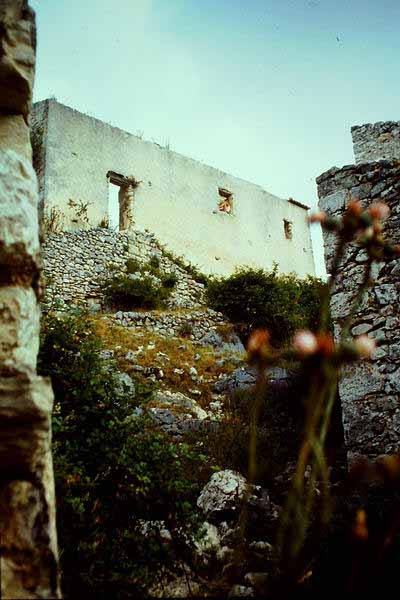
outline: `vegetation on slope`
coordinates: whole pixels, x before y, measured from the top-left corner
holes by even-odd
[[[206,292],[207,303],[210,307],[225,314],[231,321],[242,324],[245,337],[255,328],[267,328],[270,334],[272,343],[277,346],[287,344],[297,329],[310,329],[314,332],[318,327],[318,322],[321,296],[324,285],[322,281],[310,276],[302,279],[293,274],[287,274],[279,275],[276,266],[272,271],[250,268],[241,268],[229,277],[221,278],[213,278],[209,281]]]
[[[39,373],[51,376],[55,395],[55,407],[53,421],[53,451],[56,486],[58,529],[65,597],[108,598],[140,597],[150,583],[179,571],[182,559],[189,561],[199,525],[195,509],[195,501],[209,474],[203,454],[186,444],[173,442],[144,417],[132,416],[136,406],[149,400],[149,391],[137,382],[134,397],[129,389],[122,390],[113,366],[99,357],[102,343],[91,321],[83,314],[61,317],[50,314],[43,320],[39,361]],[[163,522],[171,534],[171,539],[164,539],[156,521]]]

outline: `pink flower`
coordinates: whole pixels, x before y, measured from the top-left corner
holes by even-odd
[[[292,345],[295,351],[302,356],[309,356],[315,353],[318,349],[318,342],[316,336],[311,332],[307,330],[298,330],[293,339]]]
[[[327,217],[326,213],[319,211],[309,216],[308,219],[309,223],[322,223],[326,221]]]
[[[360,201],[354,199],[349,202],[346,211],[349,215],[356,217],[358,217],[361,215],[362,211],[362,206]]]
[[[364,334],[356,338],[354,342],[357,350],[361,357],[367,358],[371,358],[376,348],[376,343],[374,339],[370,338],[365,334]]]
[[[248,353],[253,356],[258,355],[264,349],[269,345],[269,337],[270,339],[269,332],[266,330],[259,329],[252,332],[248,340],[247,347]]]

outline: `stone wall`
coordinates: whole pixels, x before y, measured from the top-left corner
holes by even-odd
[[[2,0],[0,6],[0,269],[0,541],[1,598],[60,598],[55,521],[55,504],[51,444],[51,415],[53,396],[50,381],[36,375],[36,364],[39,341],[39,310],[38,303],[40,270],[37,208],[38,200],[36,175],[32,167],[32,157],[28,124],[34,75],[36,39],[35,17],[26,0]]]
[[[400,158],[400,121],[397,122],[390,121],[386,122],[380,122],[373,124],[366,124],[359,126],[355,126],[351,129],[355,159],[357,164],[382,160],[388,160]]]
[[[209,337],[210,332],[217,330],[219,326],[223,325],[232,328],[224,319],[223,315],[211,309],[193,310],[178,313],[174,312],[169,312],[159,313],[155,311],[146,311],[142,312],[136,311],[119,311],[112,317],[115,323],[127,327],[131,327],[147,329],[155,332],[161,335],[172,336],[187,337],[195,341],[200,341],[205,338],[210,344]]]
[[[345,438],[350,460],[361,454],[372,458],[383,453],[400,452],[400,309],[399,305],[400,287],[400,258],[375,264],[373,268],[374,283],[357,313],[351,333],[355,335],[366,333],[380,344],[372,361],[364,361],[344,372],[340,381],[339,390],[343,414]],[[400,243],[400,160],[391,160],[331,169],[317,178],[320,209],[332,215],[341,215],[350,199],[359,199],[365,208],[375,200],[382,199],[391,208],[391,214],[385,225],[386,237],[396,243]],[[350,309],[351,301],[362,278],[367,257],[363,250],[352,244],[345,254],[340,271],[340,276],[331,299],[331,309],[336,338]],[[325,234],[325,253],[328,273],[335,247],[335,237],[331,234]]]
[[[112,182],[132,178],[138,183],[133,190],[132,217],[135,229],[151,231],[176,254],[182,255],[205,272],[225,275],[232,273],[237,266],[246,265],[270,269],[276,261],[282,273],[294,272],[301,276],[315,273],[315,269],[306,206],[272,195],[257,185],[246,181],[145,140],[51,100],[46,100],[35,105],[35,117],[32,121],[34,148],[46,148],[35,160],[41,190],[44,190],[44,213],[48,218],[52,210],[57,212],[66,230],[83,228],[85,223],[75,207],[85,205],[88,226],[94,227],[107,220],[111,213],[109,202],[114,197],[110,192],[115,186]],[[233,211],[229,214],[219,209],[220,189],[233,193]],[[291,236],[285,232],[285,221],[291,225]]]
[[[44,103],[40,103],[32,114],[30,124],[30,135],[33,154],[33,166],[38,178],[39,208],[39,214],[42,219],[43,217],[43,211],[44,199],[46,195],[45,185],[46,155],[46,145],[45,141],[47,136],[47,122],[48,104]]]
[[[45,300],[42,305],[45,310],[56,303],[60,309],[63,304],[69,305],[81,303],[95,305],[98,309],[104,304],[103,291],[104,281],[116,272],[125,272],[126,262],[129,258],[137,259],[143,266],[154,256],[160,260],[160,271],[166,274],[173,273],[177,276],[178,282],[169,299],[169,307],[174,308],[193,308],[203,305],[204,285],[195,281],[192,276],[163,254],[162,250],[154,235],[138,231],[124,232],[119,233],[105,228],[49,234],[43,244],[42,251],[45,278],[47,282]]]

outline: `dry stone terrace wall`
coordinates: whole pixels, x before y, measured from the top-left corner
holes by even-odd
[[[224,318],[221,314],[210,309],[178,313],[174,312],[159,313],[147,311],[145,312],[134,311],[126,312],[119,311],[114,315],[113,319],[116,324],[128,327],[142,328],[151,330],[161,335],[174,336],[179,336],[183,334],[195,341],[200,341],[212,331],[216,330],[218,326],[227,324]]]
[[[372,361],[365,361],[343,373],[339,387],[342,406],[345,435],[350,461],[360,455],[373,458],[383,453],[400,452],[400,309],[399,305],[400,287],[400,258],[374,264],[373,275],[375,282],[358,311],[351,331],[353,335],[366,333],[380,343]],[[340,215],[351,198],[359,199],[365,208],[375,200],[381,199],[389,205],[392,212],[385,226],[386,236],[396,243],[400,243],[400,160],[383,161],[341,168],[334,168],[323,174],[317,179],[320,209],[332,215]],[[344,257],[340,271],[340,277],[332,295],[331,308],[336,337],[349,311],[351,301],[362,278],[365,263],[367,259],[365,252],[352,244]],[[324,235],[326,264],[329,271],[336,241],[332,234]]]
[[[352,127],[351,131],[352,135],[355,158],[357,164],[368,162],[383,160],[383,159],[390,160],[395,159],[400,157],[400,121],[395,122],[389,121],[387,122],[380,122],[373,124],[367,124]]]
[[[169,304],[171,308],[195,308],[203,304],[204,285],[197,282],[185,271],[168,258],[164,256],[154,235],[136,231],[118,233],[108,229],[96,228],[96,229],[62,232],[48,235],[42,247],[42,253],[45,277],[47,282],[46,293],[43,309],[48,309],[56,303],[59,309],[64,305],[68,306],[81,303],[94,305],[99,309],[103,301],[103,285],[105,280],[117,271],[124,271],[126,262],[130,258],[136,259],[143,265],[156,255],[160,262],[160,270],[165,273],[176,273],[178,282],[170,297]]]

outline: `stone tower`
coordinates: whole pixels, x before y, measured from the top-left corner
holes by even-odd
[[[400,313],[399,304],[400,282],[400,258],[373,264],[374,285],[370,288],[356,315],[351,332],[354,336],[366,333],[380,344],[371,361],[363,361],[342,374],[339,391],[342,407],[345,438],[350,462],[360,455],[373,458],[383,453],[400,452]],[[391,213],[385,225],[385,236],[395,243],[400,243],[400,122],[386,122],[352,127],[352,133],[356,163],[339,168],[334,167],[317,178],[320,209],[331,215],[340,216],[351,199],[357,199],[367,208],[373,201],[382,200],[390,207]],[[348,249],[343,259],[339,278],[331,299],[331,310],[336,338],[350,309],[351,301],[362,278],[367,257],[363,250],[352,243]],[[328,274],[335,249],[335,235],[324,232],[325,257]]]

